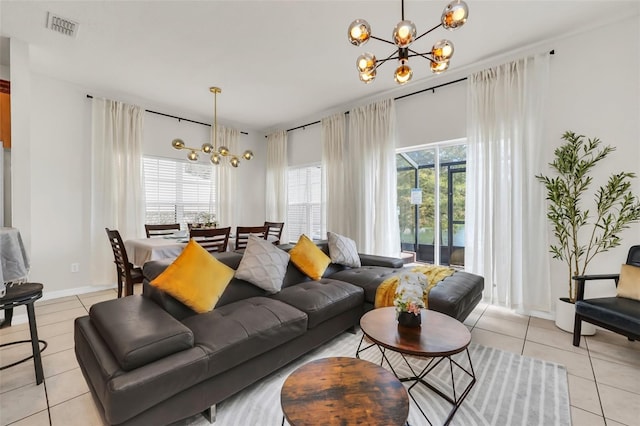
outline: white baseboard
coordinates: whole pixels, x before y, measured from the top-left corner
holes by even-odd
[[[44,301],[48,300],[77,295],[84,294],[117,288],[117,284],[111,284],[113,285],[93,286],[87,286],[75,288],[56,291],[52,291],[48,292],[43,290],[43,296],[40,300]]]

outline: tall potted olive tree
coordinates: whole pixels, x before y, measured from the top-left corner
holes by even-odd
[[[544,184],[547,192],[547,217],[553,226],[553,231],[556,242],[549,247],[554,258],[563,261],[567,264],[568,297],[562,297],[556,306],[556,325],[567,331],[573,331],[574,304],[576,296],[576,290],[572,276],[585,274],[588,266],[598,254],[620,245],[620,232],[640,220],[640,200],[631,192],[631,179],[635,178],[635,174],[630,172],[611,173],[606,184],[597,188],[591,205],[587,208],[589,192],[593,180],[591,173],[595,166],[616,149],[611,146],[601,146],[601,141],[597,138],[592,139],[567,131],[562,137],[564,143],[554,151],[554,161],[548,164],[554,172],[553,176],[536,175],[537,180]],[[567,315],[562,316],[562,310],[570,309]],[[593,334],[594,331],[587,330],[582,334]]]

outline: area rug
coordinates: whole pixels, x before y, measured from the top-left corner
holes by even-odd
[[[567,375],[565,367],[554,363],[522,356],[472,343],[469,348],[477,381],[450,424],[459,426],[492,425],[571,425],[570,415]],[[280,390],[287,376],[297,368],[314,359],[337,356],[354,356],[363,333],[359,330],[357,334],[345,333],[289,365],[221,403],[217,405],[216,426],[281,426],[283,417],[280,405]],[[418,385],[411,391],[434,425],[442,425],[452,406],[426,387]],[[442,362],[428,377],[431,382],[442,388],[450,389],[449,364]],[[410,398],[409,425],[414,426],[429,425]],[[398,354],[387,351],[387,355],[399,375],[409,375]],[[203,426],[210,424],[199,414],[176,424],[178,425]],[[380,363],[380,353],[375,347],[360,354],[361,358]],[[469,380],[454,370],[457,389],[464,389]],[[463,367],[468,368],[467,356],[463,353],[453,356]],[[426,361],[412,356],[409,360],[414,367],[424,366]],[[318,419],[320,425],[323,419]]]

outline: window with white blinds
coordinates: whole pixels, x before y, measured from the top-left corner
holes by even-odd
[[[145,224],[181,223],[185,229],[187,226],[183,224],[195,222],[198,214],[205,213],[216,214],[216,176],[212,165],[182,161],[164,158],[144,157],[143,162],[146,203]]]
[[[288,173],[288,198],[287,221],[288,234],[291,241],[297,241],[300,235],[304,234],[313,239],[324,239],[324,225],[322,222],[322,191],[321,184],[322,180],[321,167],[318,165],[306,167],[289,168]]]

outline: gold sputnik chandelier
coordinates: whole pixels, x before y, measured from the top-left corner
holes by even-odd
[[[210,92],[214,93],[214,120],[212,128],[213,136],[213,144],[209,143],[205,143],[199,148],[187,147],[182,139],[177,138],[172,141],[172,147],[178,150],[186,149],[190,151],[186,157],[191,161],[197,161],[199,157],[198,153],[201,152],[210,156],[210,162],[215,165],[219,165],[223,157],[228,157],[230,164],[234,167],[238,167],[240,163],[240,158],[247,160],[251,160],[254,155],[252,151],[246,150],[241,156],[230,152],[227,146],[220,146],[218,149],[217,138],[218,131],[217,124],[217,94],[221,93],[221,89],[217,87],[210,87]]]
[[[356,46],[364,45],[370,38],[398,47],[387,58],[380,60],[372,53],[366,52],[358,57],[356,63],[360,79],[363,83],[370,83],[375,79],[378,67],[389,60],[399,60],[394,76],[395,80],[398,84],[404,84],[411,80],[413,71],[409,64],[409,57],[421,57],[430,61],[431,72],[438,74],[448,69],[450,60],[454,51],[453,43],[445,39],[437,41],[433,46],[430,52],[420,53],[412,49],[412,43],[442,26],[447,29],[452,31],[464,25],[468,16],[468,7],[463,0],[455,0],[448,4],[441,15],[441,23],[418,36],[415,24],[409,20],[405,20],[404,11],[404,0],[401,3],[402,11],[401,21],[393,29],[392,37],[393,41],[389,41],[373,36],[371,32],[371,27],[368,22],[362,19],[357,19],[351,23],[348,29],[348,38],[350,43]]]

